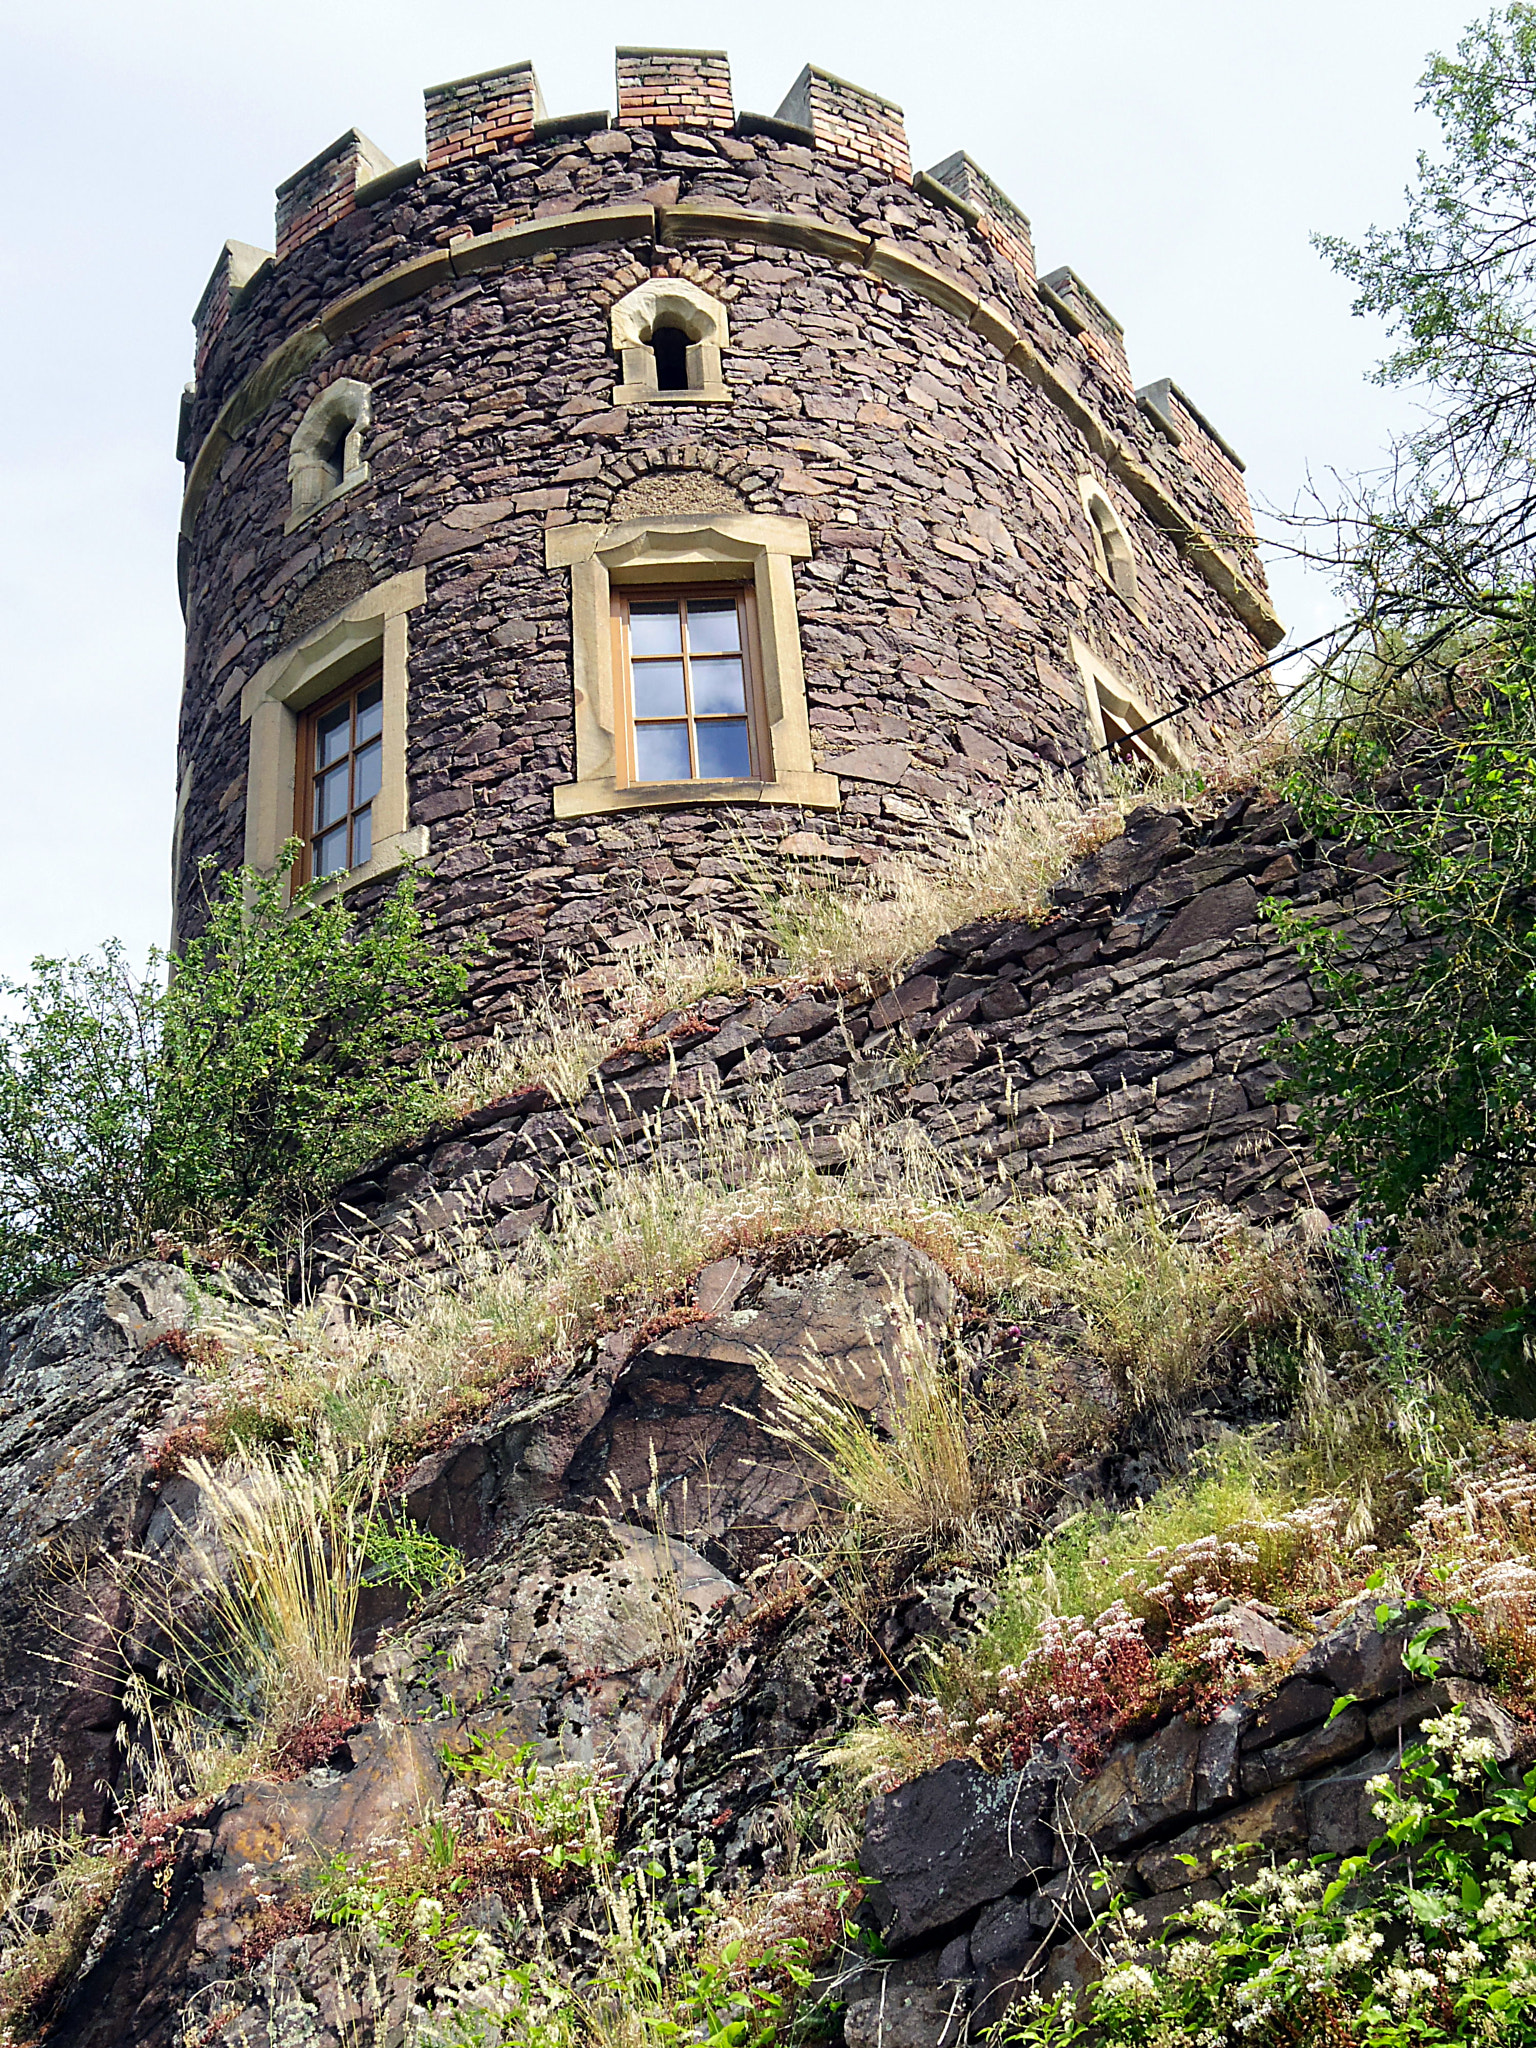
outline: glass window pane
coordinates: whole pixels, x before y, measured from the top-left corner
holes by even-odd
[[[314,855],[314,872],[317,878],[344,870],[348,867],[347,850],[347,827],[344,823],[321,835],[315,842]]]
[[[344,758],[338,765],[315,779],[315,826],[317,830],[328,826],[337,820],[345,817],[348,807],[348,790],[349,762]]]
[[[643,726],[636,727],[637,781],[670,781],[691,779],[691,772],[686,724]]]
[[[635,663],[633,670],[634,713],[638,719],[680,717],[685,713],[683,667],[681,661]]]
[[[679,605],[676,601],[633,602],[629,607],[630,652],[636,657],[669,655],[681,653],[681,625]]]
[[[363,865],[371,856],[371,808],[365,808],[355,814],[353,821],[353,844],[352,863],[354,867]]]
[[[688,644],[690,653],[701,654],[738,652],[741,646],[739,617],[737,601],[733,598],[724,600],[710,599],[688,599]]]
[[[696,660],[692,668],[693,704],[695,715],[743,713],[745,708],[743,667],[739,659]]]
[[[344,703],[327,712],[316,723],[316,767],[326,767],[346,754],[350,745],[351,705]]]
[[[746,720],[737,721],[701,723],[696,728],[700,778],[749,778],[751,772]]]
[[[377,683],[358,695],[355,742],[358,746],[382,733],[382,685]]]
[[[374,740],[367,746],[360,749],[355,758],[354,784],[352,801],[357,807],[366,804],[380,792],[382,776],[382,741]]]

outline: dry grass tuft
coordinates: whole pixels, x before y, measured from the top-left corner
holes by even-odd
[[[860,1523],[861,1548],[871,1554],[935,1554],[955,1545],[973,1545],[989,1489],[984,1470],[973,1457],[961,1369],[947,1370],[935,1357],[905,1304],[898,1368],[887,1377],[889,1428],[880,1432],[861,1409],[836,1391],[787,1373],[764,1353],[757,1368],[778,1417],[768,1428],[811,1466]]]
[[[687,1139],[670,1138],[663,1157],[561,1191],[547,1231],[534,1234],[511,1256],[468,1236],[447,1244],[447,1270],[413,1276],[381,1271],[394,1288],[392,1314],[344,1320],[330,1307],[234,1316],[210,1304],[202,1328],[220,1341],[206,1348],[200,1369],[208,1403],[207,1440],[213,1448],[311,1440],[326,1430],[357,1456],[383,1445],[397,1459],[515,1389],[536,1389],[590,1337],[676,1310],[691,1278],[709,1262],[794,1235],[849,1232],[903,1235],[935,1259],[968,1295],[981,1298],[1022,1277],[1027,1267],[1008,1219],[970,1210],[965,1191],[923,1135],[909,1128],[885,1134],[869,1118],[844,1128],[837,1172],[819,1170],[774,1091],[764,1089],[740,1104],[707,1098],[691,1106]]]
[[[215,1469],[201,1458],[188,1458],[183,1468],[199,1489],[199,1513],[182,1532],[181,1554],[156,1559],[134,1553],[122,1564],[121,1575],[144,1627],[162,1644],[160,1676],[173,1729],[179,1702],[196,1693],[216,1704],[230,1722],[249,1731],[241,1763],[271,1765],[305,1728],[325,1722],[349,1705],[355,1674],[351,1655],[357,1607],[379,1488],[378,1463],[341,1450],[323,1430],[305,1452],[250,1451]],[[145,1698],[146,1724],[158,1749],[154,1701]],[[211,1755],[191,1775],[204,1778],[220,1757]],[[183,1738],[180,1776],[193,1763]]]
[[[1119,832],[1128,811],[1150,793],[1144,788],[1090,798],[1063,776],[1038,793],[1010,797],[981,826],[971,827],[967,844],[942,861],[906,855],[883,862],[861,886],[830,886],[824,878],[791,879],[750,873],[790,970],[797,977],[833,980],[892,972],[933,945],[945,933],[990,916],[1044,920],[1050,913],[1049,892],[1069,868]]]
[[[1221,1348],[1244,1331],[1297,1319],[1311,1299],[1304,1258],[1289,1246],[1270,1242],[1236,1218],[1213,1210],[1176,1220],[1163,1206],[1146,1163],[1138,1159],[1125,1175],[1101,1182],[1089,1209],[1036,1204],[1035,1231],[1055,1240],[1051,1260],[1058,1288],[1085,1316],[1093,1349],[1109,1369],[1122,1397],[1135,1407],[1185,1398],[1204,1383]]]

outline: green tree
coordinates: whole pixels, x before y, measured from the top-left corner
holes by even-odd
[[[285,869],[267,879],[245,869],[212,885],[203,932],[171,963],[154,954],[143,977],[133,974],[117,944],[81,961],[37,960],[30,983],[0,985],[8,1013],[0,1016],[0,1301],[21,1301],[142,1246],[155,1232],[218,1233],[261,1245],[304,1224],[351,1170],[431,1120],[437,1103],[431,1072],[444,1047],[444,1022],[463,997],[465,970],[432,946],[410,873],[358,930],[343,906],[304,886],[285,904]]]
[[[1431,56],[1418,100],[1440,123],[1440,149],[1421,154],[1401,226],[1371,229],[1360,243],[1319,235],[1316,246],[1356,287],[1354,310],[1382,318],[1395,345],[1377,371],[1378,382],[1415,388],[1421,423],[1397,442],[1384,475],[1357,482],[1347,503],[1301,524],[1310,531],[1301,552],[1338,570],[1356,621],[1374,637],[1402,635],[1406,659],[1477,621],[1510,622],[1519,615],[1518,591],[1536,579],[1536,504],[1530,486],[1536,447],[1536,6],[1520,0],[1467,29],[1454,56]]]
[[[119,945],[111,944],[97,957],[72,960],[37,958],[29,983],[0,982],[0,1266],[0,1300],[10,1301],[62,1284],[84,1267],[109,1261],[143,1240],[150,1226],[147,1154],[158,1065],[163,982],[153,963],[142,980],[132,972]]]
[[[1334,1027],[1285,1034],[1286,1092],[1305,1101],[1303,1125],[1361,1184],[1370,1201],[1396,1213],[1454,1166],[1466,1191],[1502,1224],[1524,1206],[1536,1164],[1536,595],[1525,593],[1525,630],[1484,651],[1480,697],[1448,734],[1430,736],[1375,785],[1306,771],[1291,786],[1310,829],[1376,849],[1397,920],[1387,931],[1388,954],[1374,961],[1330,923],[1280,909],[1280,928],[1298,941],[1335,1018]]]
[[[209,901],[205,930],[178,958],[161,1009],[161,1049],[148,1151],[148,1174],[155,1210],[183,1227],[230,1227],[256,1234],[292,1227],[317,1208],[346,1174],[430,1118],[435,1100],[429,1071],[444,1045],[443,1018],[462,998],[466,979],[462,966],[430,947],[410,873],[358,930],[340,901],[322,902],[316,884],[301,886],[284,906],[286,866],[269,879],[248,870],[224,878]]]

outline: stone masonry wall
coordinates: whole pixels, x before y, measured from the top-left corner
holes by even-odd
[[[982,1204],[1020,1188],[1066,1193],[1141,1151],[1174,1201],[1217,1200],[1259,1222],[1340,1199],[1299,1147],[1292,1109],[1269,1099],[1279,1075],[1269,1043],[1289,1018],[1328,1027],[1294,951],[1259,920],[1260,898],[1273,897],[1348,926],[1362,946],[1390,950],[1395,941],[1381,886],[1365,857],[1305,839],[1290,805],[1240,793],[1211,819],[1145,808],[1057,893],[1061,913],[1044,926],[994,921],[950,935],[878,996],[767,988],[659,1018],[644,1042],[611,1056],[583,1101],[564,1107],[538,1087],[487,1106],[343,1189],[334,1218],[316,1232],[317,1274],[338,1277],[359,1248],[387,1258],[428,1256],[439,1233],[469,1231],[510,1247],[546,1222],[558,1188],[609,1167],[694,1150],[700,1100],[717,1099],[757,1119],[759,1142],[803,1144],[827,1167],[841,1160],[850,1125],[918,1129],[971,1181]]]
[[[1000,307],[1065,388],[1082,393],[1151,477],[1214,528],[1230,515],[1094,355],[1050,315],[974,209],[910,185],[899,168],[793,139],[783,121],[668,127],[637,105],[622,126],[532,121],[537,85],[519,65],[452,129],[436,100],[435,163],[365,176],[367,145],[353,132],[289,185],[341,213],[246,279],[213,332],[183,438],[194,480],[184,544],[189,639],[180,744],[184,804],[177,883],[183,930],[196,916],[198,862],[236,863],[244,845],[248,735],[239,713],[241,687],[263,661],[369,586],[412,565],[426,568],[428,601],[410,615],[409,820],[430,832],[428,903],[449,942],[478,941],[472,1028],[482,1031],[524,985],[554,970],[602,971],[642,927],[750,918],[752,902],[730,884],[730,847],[745,836],[771,861],[786,838],[814,824],[854,863],[911,848],[941,857],[965,819],[1083,752],[1086,714],[1066,640],[1073,631],[1166,709],[1260,659],[1254,633],[1120,480],[1100,476],[1133,538],[1142,582],[1139,614],[1096,575],[1075,477],[1104,467],[1067,412],[1004,362],[975,321],[835,251],[889,245]],[[555,826],[549,792],[574,773],[569,584],[543,564],[547,528],[622,513],[652,474],[668,479],[670,511],[746,506],[805,518],[814,554],[795,568],[813,743],[843,793],[834,819],[756,806],[700,806]],[[729,405],[615,408],[607,310],[630,282],[681,269],[730,302]],[[306,406],[338,376],[371,385],[370,478],[286,537],[288,441]],[[604,242],[456,275],[453,237],[615,207],[634,209]],[[779,245],[710,231],[710,205],[825,224],[827,247]],[[403,264],[426,265],[427,287],[356,317],[316,319],[348,293]],[[1188,738],[1220,745],[1263,701],[1257,685],[1185,715]],[[857,92],[816,72],[806,87],[812,116]],[[701,58],[704,97],[719,101],[721,60]],[[876,126],[896,114],[866,95]]]

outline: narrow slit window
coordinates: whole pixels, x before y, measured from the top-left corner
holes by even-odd
[[[651,346],[656,365],[657,389],[663,391],[683,391],[689,389],[688,356],[689,343],[687,334],[677,326],[663,325],[653,331]]]
[[[316,880],[365,865],[373,852],[373,806],[382,786],[383,746],[383,685],[381,668],[374,668],[306,713],[301,738],[301,771],[297,779],[297,835],[303,840],[300,880]]]
[[[762,760],[761,724],[753,665],[750,600],[745,590],[620,596],[618,607],[627,695],[630,780],[636,784],[769,778]]]

